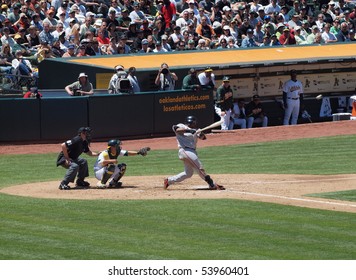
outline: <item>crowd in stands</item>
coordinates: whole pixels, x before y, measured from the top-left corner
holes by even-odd
[[[355,7],[344,0],[334,1],[302,0],[298,1],[278,0],[251,0],[240,2],[225,0],[144,0],[136,1],[118,0],[2,0],[0,15],[1,46],[0,57],[0,72],[7,72],[11,70],[13,60],[22,55],[35,66],[46,58],[94,56],[135,53],[166,52],[219,49],[262,47],[288,45],[327,44],[341,42],[355,41]],[[33,67],[27,62],[27,68]],[[34,70],[28,69],[30,73]]]

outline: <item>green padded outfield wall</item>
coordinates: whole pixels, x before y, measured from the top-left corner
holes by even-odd
[[[19,99],[15,98],[9,99],[2,98],[0,101],[0,141],[32,141],[41,139],[40,128],[40,99]]]

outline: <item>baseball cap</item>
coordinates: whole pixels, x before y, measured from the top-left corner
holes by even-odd
[[[70,44],[70,46],[69,44],[67,48],[70,49],[75,49],[75,45],[74,44]]]
[[[89,77],[84,73],[80,73],[78,77],[78,79],[82,77],[87,77],[85,78]]]
[[[162,45],[161,41],[157,41],[156,43],[156,47],[158,45]]]
[[[188,44],[194,44],[195,43],[194,40],[190,40],[189,39]]]
[[[129,9],[125,8],[121,10],[122,13],[127,12],[129,11],[127,10]]]
[[[164,35],[161,36],[162,41],[163,40],[167,40],[168,38],[168,36],[164,34]]]
[[[226,6],[224,6],[222,10],[225,11],[229,11],[232,9],[230,7]]]
[[[227,25],[226,24],[223,28],[223,30],[230,30],[230,27]]]
[[[260,99],[260,96],[256,94],[254,96],[253,94],[253,99]]]
[[[221,27],[221,23],[218,21],[214,21],[213,24],[213,28],[216,29],[220,27]]]
[[[251,29],[247,29],[247,33],[253,33],[253,30]]]
[[[205,72],[213,72],[213,71],[210,67],[206,67],[205,70]]]
[[[143,39],[141,42],[142,45],[148,44],[149,43],[147,39]]]
[[[226,81],[230,81],[230,77],[228,76],[224,76],[222,81],[225,82]]]
[[[86,132],[91,132],[91,128],[89,127],[80,127],[78,130],[78,134]],[[83,74],[82,72],[81,74]]]
[[[294,30],[298,31],[296,30],[301,30],[301,27],[300,26],[296,26],[294,29]]]
[[[285,28],[284,27],[283,32],[286,31],[290,32],[288,31],[290,31],[289,28]]]
[[[264,20],[270,20],[272,18],[268,15],[266,15],[265,17],[264,15]]]
[[[196,72],[195,68],[191,68],[189,71],[190,74],[196,73]]]
[[[124,71],[124,67],[121,65],[116,65],[115,68],[116,71]]]
[[[313,25],[312,27],[313,31],[315,29],[319,29],[317,25]]]

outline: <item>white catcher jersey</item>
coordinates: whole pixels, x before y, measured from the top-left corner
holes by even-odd
[[[94,165],[94,170],[95,172],[103,168],[104,166],[102,164],[103,161],[106,160],[110,159],[110,157],[108,151],[109,150],[103,150],[99,155]],[[121,150],[119,154],[120,155],[115,156],[115,158],[120,157],[118,156],[123,156],[127,155],[127,151],[125,150]],[[112,157],[111,159],[113,159]]]
[[[283,88],[283,92],[286,92],[287,94],[287,98],[299,98],[300,94],[303,94],[303,87],[302,83],[298,80],[294,82],[293,80],[289,80],[285,82]]]
[[[187,133],[181,134],[183,135],[176,133],[176,137],[179,149],[180,148],[184,148],[182,149],[188,148],[193,149],[195,150],[196,148],[198,136],[197,134],[194,134],[186,132]],[[189,127],[184,124],[180,123],[176,125],[172,127],[172,128],[175,133],[175,129],[174,131],[175,126],[180,127],[178,128],[190,129]]]

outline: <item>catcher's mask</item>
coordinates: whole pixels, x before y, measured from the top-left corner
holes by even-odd
[[[113,140],[109,140],[108,143],[108,149],[110,149],[110,147],[115,147],[117,153],[120,153],[121,147],[120,149],[121,141],[117,139],[111,139]]]
[[[89,144],[91,141],[91,135],[92,129],[89,127],[81,127],[80,129],[79,127],[78,134],[79,136],[82,132],[83,133],[86,135],[86,140]]]
[[[186,117],[186,121],[185,123],[190,127],[196,127],[197,123],[197,120],[195,116],[188,116]]]

